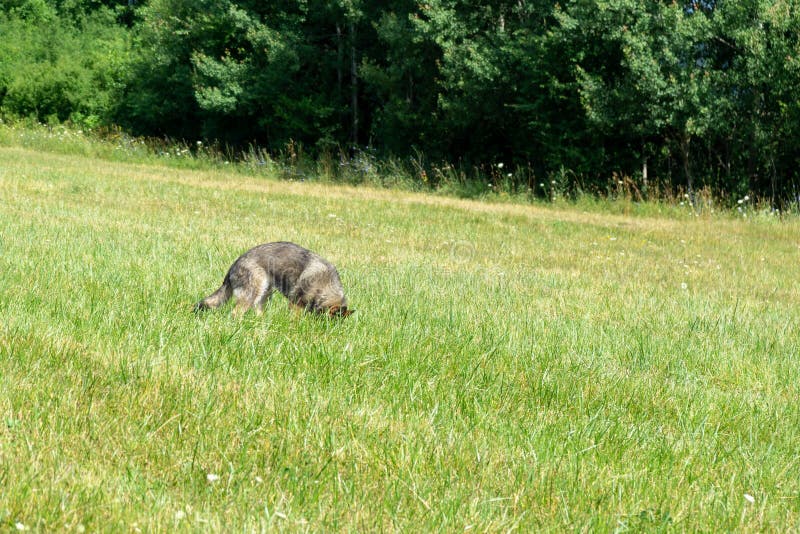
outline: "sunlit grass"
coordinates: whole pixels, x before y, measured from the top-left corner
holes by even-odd
[[[396,191],[268,180],[217,169],[193,170],[0,147],[0,524],[4,529],[175,530],[448,530],[565,529],[788,530],[800,523],[797,444],[800,440],[798,333],[800,226],[796,220],[746,220],[706,213],[686,216],[625,215],[570,207],[482,203]],[[336,263],[356,314],[342,322],[293,317],[282,297],[275,297],[263,316],[234,319],[227,308],[195,317],[190,310],[195,301],[215,289],[235,256],[257,243],[282,239],[296,241]]]

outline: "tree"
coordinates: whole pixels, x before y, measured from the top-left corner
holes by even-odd
[[[735,119],[738,136],[730,138],[732,161],[728,164],[735,169],[723,187],[732,191],[762,191],[776,206],[779,198],[796,198],[798,193],[798,167],[800,155],[795,148],[800,140],[800,103],[796,95],[800,79],[800,18],[795,2],[779,1],[751,0],[747,2],[725,4],[720,7],[715,23],[718,40],[729,52],[729,59],[719,80],[719,88],[733,101],[725,115],[720,114],[717,126],[730,129]]]

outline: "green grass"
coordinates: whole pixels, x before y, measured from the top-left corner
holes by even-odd
[[[688,216],[629,215],[576,208],[483,203],[398,191],[270,180],[217,169],[186,169],[32,150],[5,138],[0,158],[0,529],[116,531],[391,530],[427,531],[576,530],[788,530],[800,528],[799,286],[800,222],[744,219],[716,215]],[[293,240],[322,254],[338,266],[355,315],[339,323],[291,315],[282,296],[276,296],[261,317],[232,318],[229,307],[195,317],[192,304],[218,287],[230,263],[251,245],[279,239]]]

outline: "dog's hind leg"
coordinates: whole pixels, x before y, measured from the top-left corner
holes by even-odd
[[[252,303],[246,299],[240,298],[236,301],[232,314],[237,317],[241,317],[243,315],[252,307]]]
[[[232,267],[229,274],[233,288],[232,293],[236,300],[236,305],[233,311],[234,316],[241,316],[250,309],[253,308],[256,313],[260,315],[263,302],[263,298],[267,285],[266,274],[256,265],[252,262],[248,261],[237,261]]]
[[[257,288],[253,302],[253,308],[259,316],[263,311],[264,304],[268,301],[274,292],[275,288],[268,276],[264,275],[257,276],[254,276],[252,281],[255,288]]]
[[[237,301],[233,311],[233,315],[240,316],[247,312],[249,309],[254,308],[257,313],[261,311],[256,305],[256,301],[259,295],[253,288],[248,287],[246,288],[238,288],[233,291],[233,295]]]

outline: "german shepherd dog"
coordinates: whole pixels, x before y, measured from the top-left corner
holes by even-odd
[[[257,314],[261,314],[264,304],[272,295],[276,289],[288,299],[290,306],[299,312],[304,311],[336,317],[347,317],[355,310],[349,309],[337,270],[331,263],[313,252],[291,242],[274,242],[259,245],[242,254],[230,267],[220,288],[196,304],[194,310],[198,311],[217,308],[225,303],[232,296],[236,298],[235,314],[240,315],[252,308]]]

